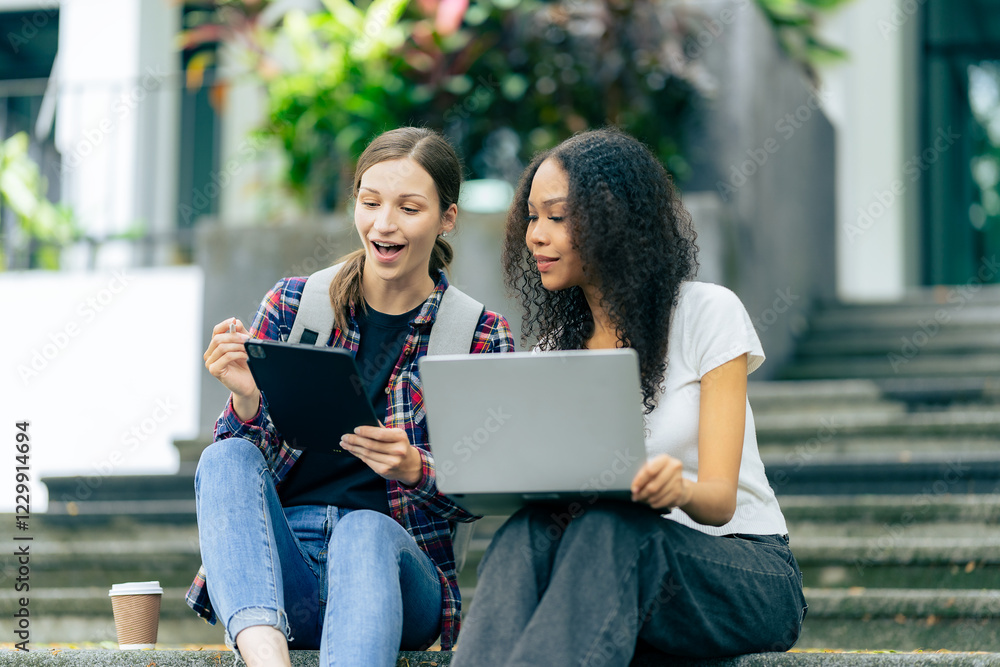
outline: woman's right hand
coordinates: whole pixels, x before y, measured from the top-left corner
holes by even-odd
[[[246,421],[255,416],[259,407],[260,394],[247,363],[247,355],[243,343],[251,336],[238,319],[230,318],[213,327],[213,335],[208,348],[204,354],[205,365],[209,372],[233,393],[233,405],[240,419]],[[235,332],[230,333],[230,325],[235,322]]]

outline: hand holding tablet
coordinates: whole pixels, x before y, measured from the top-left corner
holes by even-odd
[[[365,384],[350,352],[345,349],[291,344],[268,340],[251,339],[245,342],[249,368],[267,403],[271,418],[280,435],[296,450],[319,449],[325,451],[341,451],[339,445],[342,435],[352,433],[358,426],[380,426],[379,421],[367,396]]]

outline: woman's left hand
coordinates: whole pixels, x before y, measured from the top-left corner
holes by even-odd
[[[405,430],[398,428],[390,428],[370,426],[362,426],[355,429],[355,434],[345,434],[342,438],[340,444],[343,449],[356,456],[369,466],[375,473],[387,479],[397,480],[411,487],[419,483],[422,478],[422,462],[419,452],[409,441]]]
[[[631,486],[633,501],[646,503],[655,509],[671,509],[685,505],[691,499],[693,484],[682,477],[683,465],[678,459],[664,454],[647,461],[635,476]]]

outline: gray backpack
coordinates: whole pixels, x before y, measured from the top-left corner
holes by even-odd
[[[443,295],[429,340],[427,356],[451,354],[466,354],[470,352],[477,325],[484,310],[484,305],[450,285]],[[331,335],[334,327],[334,315],[329,296],[329,287],[334,277],[344,264],[340,263],[310,275],[304,287],[288,342],[325,346]],[[457,571],[462,571],[472,532],[472,523],[452,522],[452,538]]]

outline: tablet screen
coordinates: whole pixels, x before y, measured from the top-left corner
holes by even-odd
[[[366,388],[350,352],[341,348],[309,346],[266,340],[251,339],[244,343],[251,372],[266,401],[271,418],[280,436],[297,450],[316,449],[334,452],[340,451],[339,444],[341,436],[362,425],[378,426],[378,421],[366,393]]]

